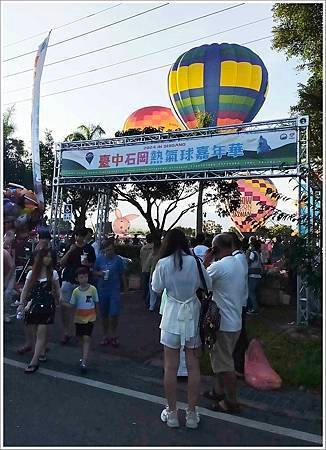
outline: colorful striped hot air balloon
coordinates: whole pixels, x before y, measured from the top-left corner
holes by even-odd
[[[220,44],[215,43],[210,45],[206,44],[192,49],[182,54],[171,67],[168,77],[168,88],[171,102],[180,121],[188,128],[197,128],[197,122],[195,114],[198,111],[209,113],[212,118],[210,126],[237,124],[252,121],[265,101],[268,85],[268,73],[260,57],[248,48],[240,45],[224,43]]]
[[[125,131],[132,128],[138,128],[142,129],[146,127],[152,127],[157,128],[162,127],[165,129],[162,131],[172,130],[183,129],[183,126],[178,122],[170,108],[159,106],[149,106],[137,110],[130,115],[127,119],[124,124],[123,129]]]
[[[264,224],[268,217],[272,216],[277,204],[277,199],[271,195],[278,192],[272,180],[265,178],[259,179],[243,179],[237,181],[239,191],[241,195],[240,200],[240,207],[229,215],[237,228],[243,233],[249,233],[254,231]],[[269,187],[272,190],[266,193]]]

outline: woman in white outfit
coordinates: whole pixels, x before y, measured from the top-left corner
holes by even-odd
[[[177,372],[179,364],[180,347],[184,345],[186,354],[186,362],[188,373],[188,408],[186,414],[186,427],[191,428],[197,428],[199,421],[199,416],[196,409],[200,388],[200,374],[198,349],[201,345],[199,334],[199,325],[200,303],[196,294],[197,289],[202,287],[195,258],[191,254],[186,236],[180,229],[173,229],[168,232],[163,241],[160,253],[160,259],[157,264],[152,279],[152,289],[158,293],[162,293],[166,289],[167,298],[160,325],[161,331],[161,342],[164,346],[164,383],[168,406],[162,411],[161,418],[170,427],[178,427],[179,423],[176,402]],[[209,290],[212,286],[212,281],[202,265],[203,273]]]

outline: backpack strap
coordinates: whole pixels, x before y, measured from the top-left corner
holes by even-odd
[[[196,261],[197,266],[200,278],[202,284],[206,295],[208,295],[209,294],[205,278],[203,272],[200,260],[197,256],[194,255],[194,257]]]

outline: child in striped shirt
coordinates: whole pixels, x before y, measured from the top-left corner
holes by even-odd
[[[96,321],[98,305],[99,300],[97,290],[94,286],[89,284],[89,269],[86,267],[80,267],[76,272],[76,279],[79,285],[73,292],[71,297],[70,304],[75,307],[75,314],[74,319],[76,330],[76,336],[79,337],[82,344],[82,358],[80,361],[80,369],[82,373],[87,373],[87,363],[90,347],[92,331],[93,331],[94,323]]]

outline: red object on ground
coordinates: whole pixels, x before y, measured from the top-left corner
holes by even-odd
[[[257,340],[253,339],[250,343],[245,355],[245,380],[247,384],[257,389],[262,390],[273,390],[281,388],[282,381],[279,375],[274,371],[266,357],[263,350],[261,343]]]

